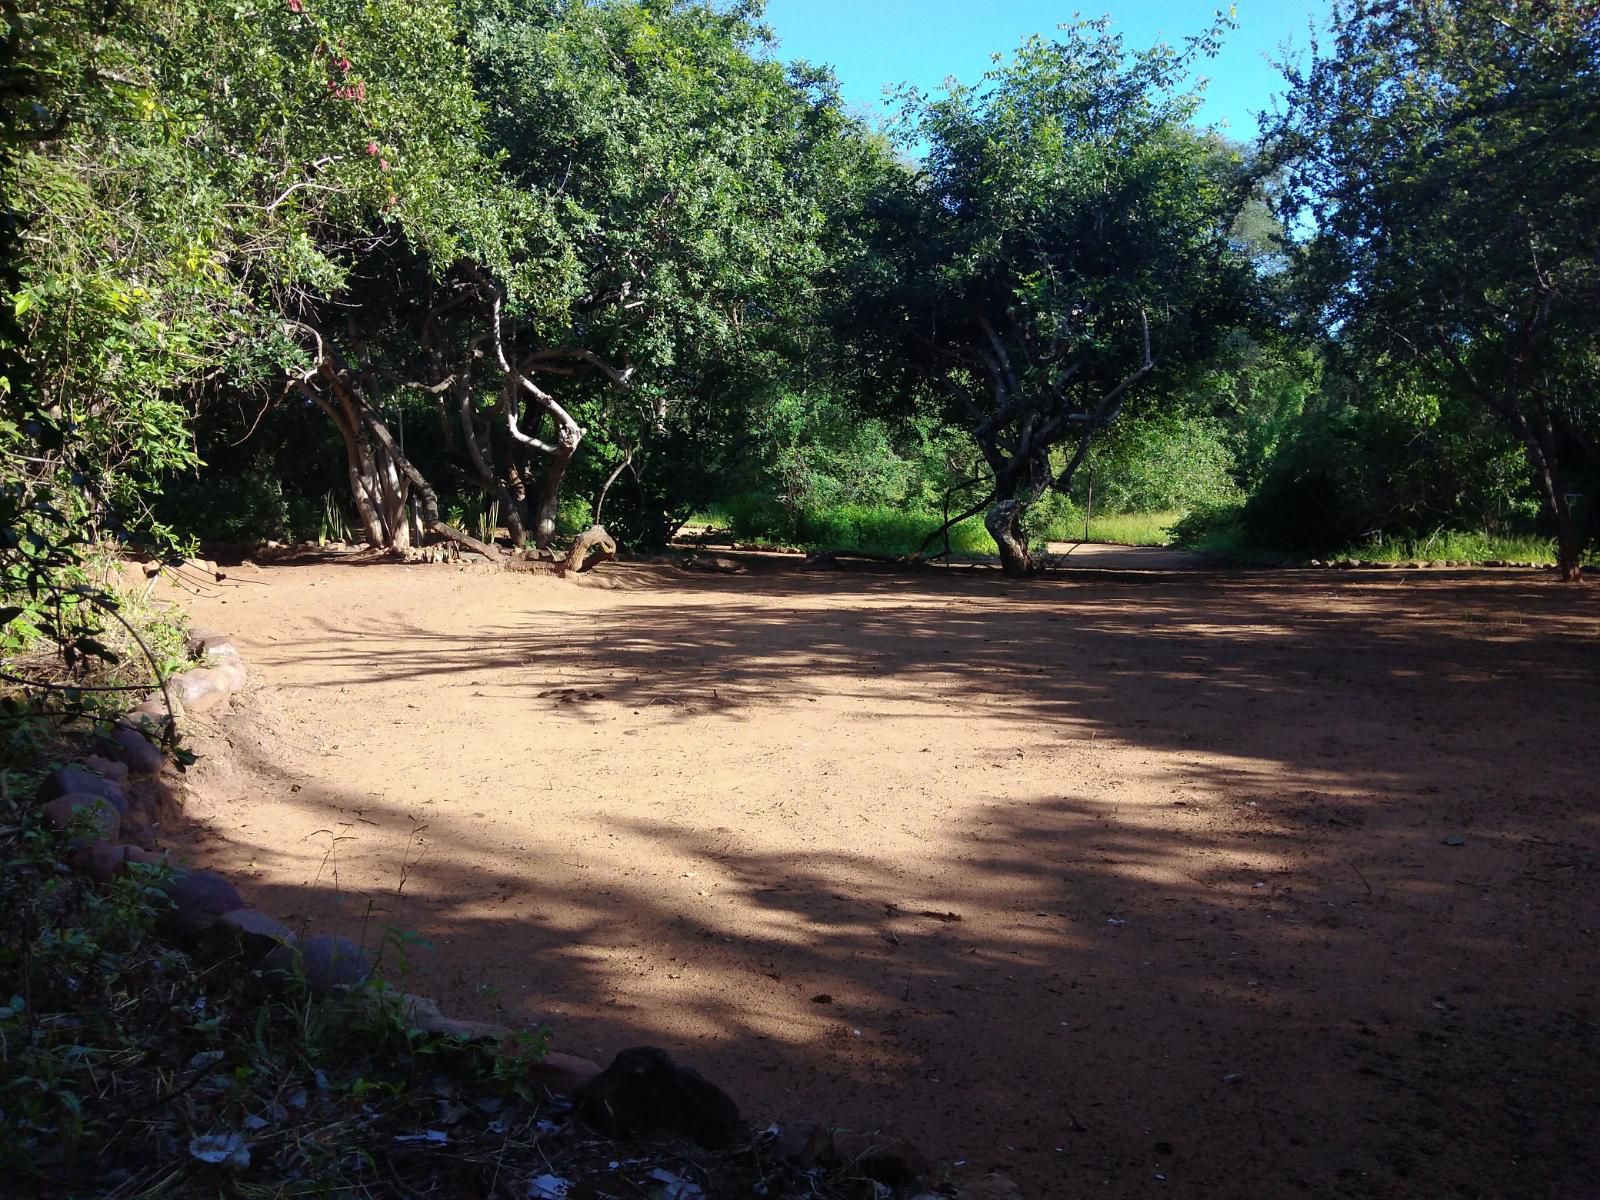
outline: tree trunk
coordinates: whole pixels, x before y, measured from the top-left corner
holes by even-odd
[[[996,542],[1003,571],[1007,576],[1025,576],[1033,573],[1035,566],[1028,546],[1026,534],[1022,526],[1022,506],[1016,499],[998,499],[989,510],[985,518],[985,527]]]
[[[520,548],[527,542],[517,498],[506,480],[497,477],[492,467],[493,439],[489,429],[480,425],[473,407],[470,391],[463,385],[457,389],[459,419],[464,441],[485,496],[496,495],[501,503],[501,516],[505,523],[513,547]]]
[[[368,409],[364,415],[368,427],[388,455],[390,461],[416,490],[423,513],[423,524],[428,531],[437,533],[477,552],[490,561],[498,561],[502,558],[499,548],[491,543],[482,542],[443,521],[439,510],[437,494],[426,479],[406,457],[379,416]]]
[[[576,538],[566,561],[566,571],[575,573],[592,568],[615,557],[617,548],[615,542],[601,525],[595,524]],[[593,559],[589,558],[591,550],[595,552]]]
[[[371,458],[365,454],[359,427],[351,424],[342,406],[336,407],[307,383],[302,382],[299,389],[302,395],[310,399],[327,414],[339,430],[346,452],[348,481],[354,506],[363,528],[368,545],[374,548],[381,548],[385,545],[384,528],[377,509],[373,502],[364,471]]]
[[[1577,528],[1566,500],[1564,480],[1557,459],[1553,432],[1546,421],[1543,428],[1537,428],[1519,411],[1513,411],[1513,423],[1524,444],[1547,510],[1555,523],[1559,573],[1565,582],[1582,582],[1581,549]]]
[[[535,546],[541,550],[548,549],[555,535],[561,486],[576,449],[576,438],[569,447],[564,431],[556,452],[549,457],[534,500],[532,513]]]

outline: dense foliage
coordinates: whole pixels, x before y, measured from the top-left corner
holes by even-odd
[[[908,89],[888,137],[845,112],[827,69],[780,62],[756,2],[718,5],[672,0],[243,0],[233,5],[6,1],[0,166],[7,203],[0,334],[0,556],[9,652],[45,638],[93,658],[104,602],[79,565],[84,546],[104,538],[171,554],[194,537],[355,539],[389,551],[444,537],[493,557],[605,520],[632,545],[661,545],[695,512],[724,511],[745,532],[789,541],[918,544],[948,519],[970,550],[978,513],[1009,570],[1029,570],[1036,545],[1088,510],[1219,513],[1246,537],[1301,554],[1466,529],[1555,533],[1570,576],[1594,533],[1600,301],[1599,16],[1578,0],[1347,0],[1327,44],[1291,70],[1287,103],[1257,148],[1196,128],[1187,79],[1227,32],[1225,19],[1178,47],[1127,48],[1104,21],[1078,22],[1027,42],[980,79],[931,95]]]
[[[1393,390],[1446,412],[1466,403],[1492,415],[1520,444],[1559,541],[1562,566],[1575,576],[1585,532],[1573,503],[1600,478],[1600,409],[1594,384],[1600,361],[1600,37],[1600,10],[1583,0],[1349,0],[1336,6],[1333,43],[1293,77],[1290,103],[1273,134],[1289,170],[1284,198],[1291,215],[1315,222],[1297,277],[1305,315],[1331,336],[1332,349],[1371,395]]]

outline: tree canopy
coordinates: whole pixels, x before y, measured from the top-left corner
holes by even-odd
[[[1574,578],[1591,532],[1597,457],[1600,17],[1579,0],[1341,0],[1331,38],[1289,74],[1287,103],[1255,146],[1198,126],[1192,79],[1230,29],[1223,16],[1178,45],[1128,47],[1107,20],[1077,21],[1027,41],[980,78],[931,94],[907,88],[886,130],[847,110],[827,68],[782,61],[758,4],[641,0],[247,0],[228,5],[4,2],[3,159],[9,213],[0,440],[13,591],[66,539],[107,536],[169,550],[195,534],[261,536],[351,525],[369,546],[398,553],[439,538],[499,559],[607,520],[633,545],[663,544],[692,513],[720,503],[762,517],[772,536],[842,525],[795,517],[795,505],[902,506],[924,546],[977,513],[1008,572],[1033,570],[1036,543],[1088,496],[1073,483],[1105,431],[1101,499],[1124,506],[1233,507],[1254,533],[1296,551],[1494,517],[1554,532]]]
[[[1190,126],[1198,100],[1178,89],[1193,60],[1214,44],[1220,25],[1178,51],[1166,45],[1131,54],[1102,19],[1063,27],[1056,39],[1033,38],[974,85],[954,85],[943,97],[906,93],[899,132],[904,144],[926,144],[924,164],[878,200],[882,238],[862,270],[861,306],[852,320],[888,346],[878,352],[904,385],[939,390],[952,420],[968,428],[983,458],[981,508],[1009,572],[1031,568],[1023,515],[1046,489],[1067,490],[1094,434],[1112,421],[1135,389],[1176,373],[1208,352],[1222,331],[1246,318],[1250,293],[1248,265],[1231,232],[1249,189],[1240,160]],[[1064,463],[1051,457],[1060,445],[1068,448]]]
[[[1289,172],[1284,197],[1290,220],[1314,223],[1298,277],[1306,316],[1334,334],[1334,346],[1379,376],[1471,401],[1495,415],[1520,441],[1558,534],[1563,570],[1575,577],[1581,546],[1568,492],[1573,473],[1600,469],[1600,407],[1593,382],[1600,359],[1600,76],[1600,12],[1577,0],[1416,0],[1398,4],[1350,0],[1336,5],[1333,42],[1293,77],[1289,103],[1272,135]]]

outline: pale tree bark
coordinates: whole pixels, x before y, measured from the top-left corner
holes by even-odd
[[[995,543],[1003,571],[1009,575],[1028,575],[1036,569],[1026,529],[1026,512],[1047,489],[1067,492],[1094,436],[1117,418],[1132,386],[1155,368],[1147,313],[1139,310],[1142,355],[1138,366],[1091,403],[1073,402],[1068,388],[1082,369],[1076,362],[1066,364],[1057,374],[1051,394],[1039,397],[1020,377],[1004,337],[984,318],[977,319],[985,340],[968,347],[957,356],[988,375],[991,406],[972,432],[994,482],[987,496],[958,517],[947,520],[925,540],[919,554],[952,525],[987,508],[983,524]],[[1074,453],[1061,475],[1053,477],[1049,457],[1053,446],[1075,441]],[[971,410],[978,408],[972,393],[963,389],[958,397]],[[1025,347],[1018,346],[1018,355],[1026,359]]]

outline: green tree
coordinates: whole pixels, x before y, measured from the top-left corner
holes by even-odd
[[[1585,0],[1344,0],[1335,7],[1332,43],[1291,73],[1289,102],[1271,134],[1288,171],[1285,198],[1288,217],[1315,223],[1296,270],[1302,301],[1363,372],[1470,402],[1495,415],[1522,445],[1557,538],[1564,577],[1578,579],[1584,534],[1568,500],[1574,471],[1599,467],[1600,409],[1594,384],[1600,359],[1600,105],[1600,11]]]
[[[519,479],[506,499],[515,510],[533,485],[532,517],[541,537],[553,527],[557,493],[576,448],[593,424],[602,431],[609,481],[626,468],[637,486],[624,489],[641,508],[630,517],[639,535],[656,541],[687,515],[687,504],[708,499],[697,463],[729,461],[749,439],[749,422],[771,387],[814,353],[819,287],[830,259],[829,196],[868,148],[857,124],[844,115],[830,74],[774,61],[757,2],[718,7],[661,0],[532,5],[503,0],[481,0],[472,7],[469,41],[492,144],[518,188],[553,198],[580,268],[570,309],[538,319],[507,306],[515,326],[512,365],[525,393],[535,376],[560,383],[572,399],[541,446],[510,428],[512,398],[492,401],[473,436],[482,463]]]
[[[1196,58],[1214,49],[1225,21],[1176,50],[1165,45],[1131,54],[1103,20],[1066,25],[1055,40],[1033,38],[975,85],[954,85],[939,98],[908,92],[898,135],[906,146],[926,145],[926,159],[914,176],[890,183],[871,215],[881,233],[878,245],[857,271],[859,304],[851,319],[880,368],[903,389],[931,388],[947,400],[950,416],[971,431],[986,467],[973,486],[984,494],[962,517],[982,511],[1008,573],[1032,570],[1024,514],[1047,489],[1067,490],[1095,434],[1111,422],[1134,390],[1173,381],[1241,317],[1251,279],[1248,255],[1231,231],[1250,189],[1241,156],[1190,128],[1197,100],[1179,89]],[[1064,467],[1052,467],[1051,450],[1066,448]]]

